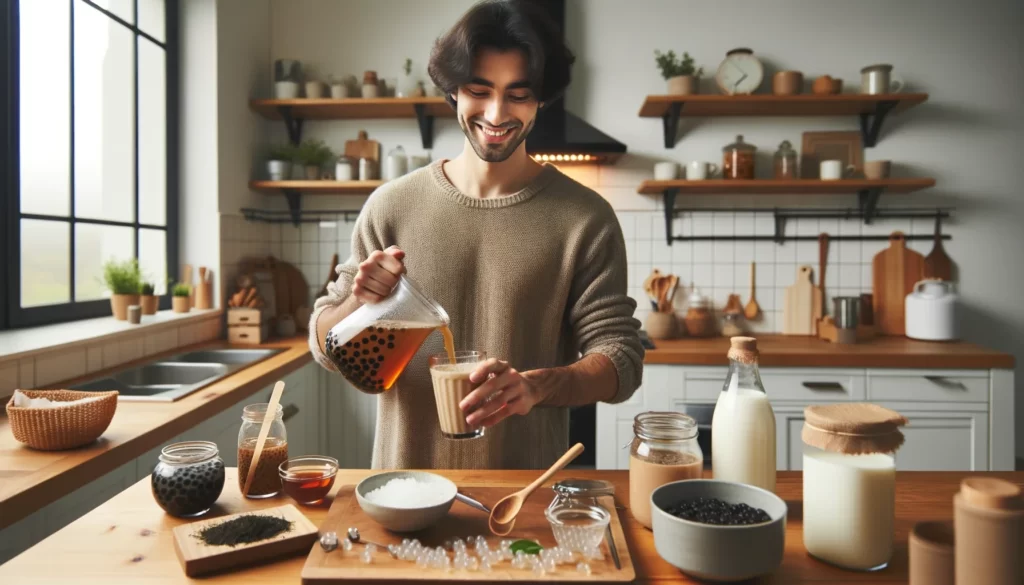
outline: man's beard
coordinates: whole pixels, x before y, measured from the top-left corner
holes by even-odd
[[[460,115],[459,122],[474,151],[481,160],[492,163],[502,162],[509,158],[526,138],[534,126],[535,119],[527,126],[508,130],[512,132],[517,132],[516,136],[500,144],[488,144],[484,142],[479,142],[475,130],[478,126],[472,122],[468,122]]]

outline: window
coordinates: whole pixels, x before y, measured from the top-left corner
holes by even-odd
[[[20,327],[107,315],[111,311],[101,273],[105,261],[137,258],[146,280],[156,285],[156,294],[167,295],[167,279],[177,274],[176,183],[177,114],[176,39],[177,0],[0,0],[0,38],[4,55],[0,64],[0,106],[5,117],[0,156],[0,200],[3,205],[5,237],[0,238],[0,257],[4,258],[4,286],[0,288],[0,328]],[[165,295],[161,307],[170,306]]]

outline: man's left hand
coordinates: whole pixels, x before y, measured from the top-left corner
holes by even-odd
[[[525,415],[540,401],[537,391],[526,377],[515,369],[507,362],[491,358],[482,364],[470,375],[470,382],[480,385],[460,402],[460,407],[464,413],[469,413],[466,418],[467,424],[473,427],[490,427],[511,415]]]

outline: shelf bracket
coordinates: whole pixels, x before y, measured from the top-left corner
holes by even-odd
[[[666,242],[668,246],[672,246],[674,238],[673,229],[673,225],[675,205],[678,189],[674,188],[670,188],[663,191],[664,214],[665,220]]]
[[[662,116],[663,123],[664,143],[665,148],[674,148],[678,131],[679,121],[684,102],[674,102],[669,105],[668,109]]]
[[[774,239],[775,243],[780,245],[785,243],[785,234],[786,216],[779,213],[777,209],[774,212]]]
[[[284,189],[283,192],[286,198],[293,225],[297,227],[300,225],[301,199],[301,192],[293,189]]]
[[[895,100],[879,101],[874,113],[860,113],[860,123],[863,147],[875,147],[882,124],[886,116],[899,102]]]
[[[861,213],[862,212],[865,224],[870,225],[876,213],[878,201],[883,190],[882,188],[870,188],[858,191],[858,202]]]
[[[303,118],[293,118],[292,113],[291,106],[279,106],[278,110],[285,124],[288,134],[290,142],[294,145],[298,145],[301,141],[302,130],[303,122]]]
[[[434,116],[426,113],[426,104],[414,104],[414,108],[416,115],[421,136],[421,140],[423,148],[428,150],[432,148],[433,138]]]

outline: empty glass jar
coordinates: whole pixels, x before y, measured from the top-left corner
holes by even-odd
[[[784,140],[780,145],[773,158],[774,179],[794,179],[798,178],[797,171],[797,153],[788,140]]]

